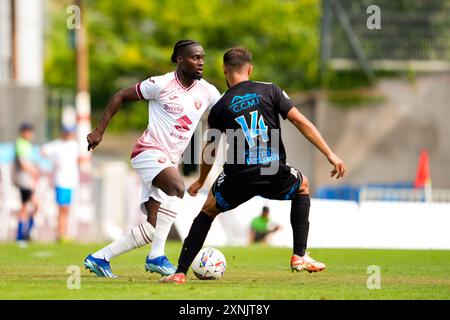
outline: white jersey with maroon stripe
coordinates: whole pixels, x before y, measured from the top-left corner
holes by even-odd
[[[163,151],[173,163],[177,163],[188,144],[203,113],[214,105],[220,98],[220,93],[215,87],[204,80],[195,80],[193,84],[188,88],[184,87],[178,79],[176,72],[171,72],[161,76],[152,77],[135,85],[139,97],[143,100],[149,100],[149,121],[147,129],[138,140],[132,152],[131,158],[135,157],[142,152],[146,150],[157,149]]]

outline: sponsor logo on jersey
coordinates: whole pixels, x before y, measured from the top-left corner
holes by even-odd
[[[260,98],[261,96],[254,93],[249,93],[242,96],[237,95],[232,99],[231,104],[228,108],[231,108],[234,113],[237,113],[244,110],[258,106],[260,103]]]
[[[186,137],[179,133],[175,132],[171,132],[170,135],[174,137],[179,139],[180,140],[185,141],[189,140],[189,137]]]
[[[266,164],[274,161],[278,161],[280,158],[279,153],[273,150],[269,147],[270,148],[260,146],[247,150],[245,150],[245,161],[247,165],[251,165]]]
[[[195,107],[198,111],[202,106],[202,100],[198,99],[197,98],[194,102]]]
[[[182,106],[178,105],[174,105],[164,104],[163,109],[169,113],[175,114],[179,114],[183,112],[184,110],[184,108]]]
[[[192,121],[185,115],[182,117],[177,119],[176,122],[177,120],[178,125],[175,125],[175,127],[178,131],[183,132],[191,131],[190,130],[189,124],[190,126],[192,123]]]
[[[158,160],[158,162],[162,164],[166,162],[166,157],[160,157]]]

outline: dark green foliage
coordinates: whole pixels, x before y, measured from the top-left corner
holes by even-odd
[[[318,78],[320,14],[320,5],[318,0],[295,1],[263,0],[254,1],[220,0],[205,1],[201,0],[185,1],[172,0],[162,1],[114,1],[87,0],[85,11],[89,37],[90,84],[93,112],[98,112],[103,109],[109,98],[117,89],[129,86],[152,75],[159,75],[173,70],[174,66],[169,59],[176,41],[180,39],[193,39],[202,43],[206,52],[205,78],[217,86],[221,92],[226,89],[222,68],[222,57],[225,50],[234,46],[245,46],[254,53],[254,79],[274,82],[288,91],[295,91],[314,87],[318,85]],[[49,87],[68,88],[75,88],[75,55],[71,46],[70,33],[66,26],[66,21],[69,16],[66,10],[71,1],[50,0],[47,7],[46,55],[45,72],[46,82]],[[142,128],[139,121],[135,123],[120,116],[125,125]],[[129,112],[126,108],[122,112]]]

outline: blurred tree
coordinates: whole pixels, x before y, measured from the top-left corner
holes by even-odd
[[[181,1],[177,0],[153,1],[131,0],[127,1],[113,0],[86,0],[90,55],[90,81],[93,111],[102,109],[113,92],[119,88],[129,86],[152,75],[164,74],[174,69],[170,59],[174,43],[180,39],[192,38],[201,42],[207,54],[204,77],[215,85],[223,92],[226,88],[221,67],[224,50],[234,46],[243,46],[253,51],[255,69],[254,78],[263,81],[272,81],[287,90],[297,90],[314,87],[318,84],[317,73],[318,68],[319,28],[320,9],[319,0],[304,0],[300,1],[286,0],[215,0],[205,1],[201,0]],[[47,85],[51,87],[67,87],[74,88],[75,82],[74,53],[71,48],[71,34],[66,25],[68,0],[48,0],[47,14],[49,18],[47,31],[45,72]],[[115,123],[125,126],[145,127],[146,117],[136,116],[131,113],[140,111],[140,107],[131,107]]]

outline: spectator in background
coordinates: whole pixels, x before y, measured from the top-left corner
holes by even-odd
[[[22,123],[19,129],[20,136],[16,139],[15,146],[14,175],[14,183],[19,188],[22,202],[18,215],[18,226],[16,239],[20,245],[25,244],[30,238],[30,234],[34,224],[34,217],[38,210],[39,204],[37,199],[34,194],[39,177],[39,171],[33,162],[32,149],[32,142],[34,138],[34,126],[29,123]],[[28,211],[29,204],[32,204],[32,210]]]
[[[72,201],[73,190],[79,185],[79,151],[78,144],[75,138],[75,127],[70,127],[62,126],[62,138],[50,142],[44,145],[41,149],[41,154],[45,157],[51,160],[54,166],[54,180],[56,199],[58,206],[57,241],[60,242],[65,242],[69,241],[68,234],[68,217]]]
[[[250,239],[250,243],[256,243],[260,242],[262,243],[266,243],[268,235],[279,230],[280,226],[278,225],[271,225],[269,217],[269,209],[266,205],[262,208],[262,212],[260,216],[254,218],[251,222]]]

